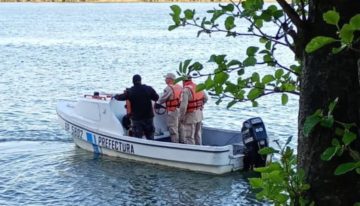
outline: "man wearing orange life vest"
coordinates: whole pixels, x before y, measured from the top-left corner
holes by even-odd
[[[169,73],[165,76],[165,81],[167,85],[162,96],[159,98],[158,103],[161,104],[165,103],[166,107],[167,114],[166,119],[167,125],[170,133],[171,141],[175,143],[179,143],[179,112],[180,100],[180,96],[182,92],[182,88],[179,84],[174,84],[176,77],[173,73]]]
[[[207,102],[208,98],[204,91],[196,92],[196,84],[193,83],[189,75],[183,82],[183,91],[180,106],[180,142],[187,144],[194,144],[201,145],[202,143],[201,138],[203,114],[202,109],[203,111],[203,105]]]

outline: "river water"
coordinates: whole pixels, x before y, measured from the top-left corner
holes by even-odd
[[[250,188],[247,180],[248,174],[238,172],[221,176],[208,175],[129,161],[103,156],[98,157],[74,146],[71,136],[65,133],[58,123],[55,108],[56,102],[61,99],[70,99],[75,100],[83,94],[90,94],[94,91],[121,92],[126,87],[131,85],[131,77],[136,73],[143,75],[143,82],[152,86],[160,93],[164,87],[163,75],[168,72],[175,72],[180,61],[190,58],[197,61],[206,62],[211,54],[227,54],[232,58],[243,58],[248,45],[258,42],[247,38],[226,38],[221,35],[195,37],[197,30],[192,28],[176,30],[170,33],[167,28],[171,22],[169,4],[136,3],[108,4],[0,3],[0,186],[0,205],[262,205],[266,203],[256,201],[254,192]],[[281,106],[280,96],[264,97],[258,108],[253,108],[247,103],[236,105],[227,111],[226,104],[215,105],[215,100],[211,100],[206,106],[204,125],[240,130],[243,121],[250,117],[259,116],[264,120],[270,139],[285,142],[287,137],[297,133],[297,97],[291,96],[287,106]],[[194,4],[180,4],[184,8],[196,8],[201,14],[217,5],[208,3]],[[294,61],[288,51],[279,51],[279,57],[285,64]],[[261,73],[268,68],[258,66],[255,70]]]

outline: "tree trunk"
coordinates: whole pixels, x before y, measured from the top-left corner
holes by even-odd
[[[330,146],[332,138],[335,137],[334,131],[317,126],[308,138],[303,135],[303,128],[306,117],[311,115],[318,109],[327,109],[330,102],[339,96],[339,102],[334,112],[335,119],[342,122],[351,123],[356,123],[359,128],[360,124],[360,72],[357,66],[357,61],[360,57],[360,53],[348,50],[336,55],[330,54],[333,45],[320,50],[312,54],[304,54],[304,67],[302,72],[299,107],[298,156],[299,167],[304,169],[311,187],[309,194],[310,199],[314,200],[316,205],[353,205],[356,201],[360,202],[360,176],[353,171],[339,176],[334,175],[335,168],[340,164],[352,161],[352,158],[346,153],[340,157],[335,156],[330,162],[320,160],[320,156],[325,149]],[[308,41],[315,36],[329,36],[329,34],[335,34],[335,26],[329,25],[324,22],[322,18],[323,13],[334,8],[340,13],[341,19],[340,25],[348,21],[354,15],[360,12],[360,1],[350,0],[337,1],[325,0],[310,0],[309,11],[309,17],[307,27],[304,31]],[[356,131],[358,136],[357,140],[350,145],[359,152],[360,150],[360,130]]]

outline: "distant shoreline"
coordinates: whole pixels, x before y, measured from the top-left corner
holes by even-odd
[[[0,0],[0,3],[143,3],[176,3],[224,3],[228,3],[231,1],[229,0]],[[276,0],[264,0],[264,2],[271,3],[276,2]]]

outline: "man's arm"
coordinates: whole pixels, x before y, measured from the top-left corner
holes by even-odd
[[[181,95],[180,112],[180,118],[183,118],[185,116],[188,104],[189,97],[189,93],[191,96],[191,93],[189,89],[188,88],[184,88],[184,89]]]
[[[163,104],[165,102],[171,97],[172,93],[172,91],[170,87],[168,85],[164,90],[164,91],[163,95],[159,98],[158,102],[159,104]]]
[[[159,99],[159,96],[156,92],[152,87],[148,87],[150,88],[150,96],[151,100],[156,101]]]
[[[128,98],[127,97],[126,93],[122,93],[124,94],[117,94],[114,96],[114,100],[115,99],[119,101],[124,101]]]
[[[204,91],[203,90],[204,94],[204,104],[207,103],[208,99],[208,96],[206,92]]]

